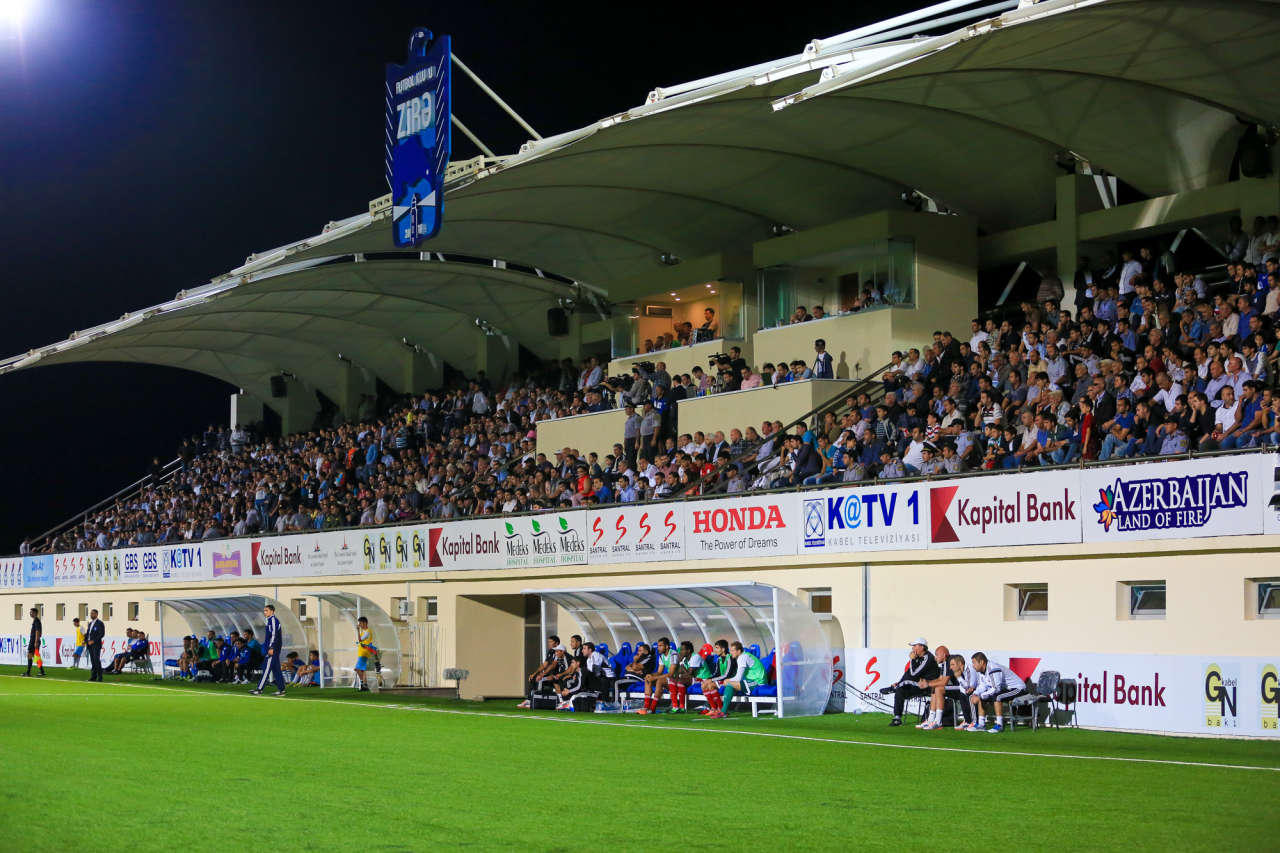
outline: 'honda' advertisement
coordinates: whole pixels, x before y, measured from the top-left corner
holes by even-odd
[[[775,494],[716,501],[690,502],[685,505],[686,557],[692,559],[737,558],[763,556],[788,556],[796,554],[799,540],[799,494]]]

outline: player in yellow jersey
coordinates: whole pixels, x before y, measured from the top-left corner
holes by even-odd
[[[78,617],[72,619],[75,633],[74,642],[74,657],[73,668],[78,668],[81,657],[85,650],[86,644],[86,639],[80,624],[80,619]]]
[[[354,668],[360,683],[358,689],[362,691],[368,691],[367,674],[369,662],[377,650],[373,643],[373,636],[368,626],[368,618],[361,616],[357,622],[357,660]]]

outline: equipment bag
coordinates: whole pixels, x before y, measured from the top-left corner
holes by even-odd
[[[581,712],[590,713],[594,712],[598,701],[598,696],[593,693],[582,693],[575,695],[572,699],[572,707],[575,712]]]
[[[534,694],[531,698],[530,707],[534,710],[554,710],[560,701],[556,695]]]

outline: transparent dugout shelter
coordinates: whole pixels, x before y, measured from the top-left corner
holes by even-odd
[[[316,650],[329,666],[322,668],[320,686],[346,685],[354,682],[354,667],[357,659],[356,628],[357,620],[361,617],[367,618],[380,664],[380,673],[375,670],[374,662],[370,662],[368,677],[375,678],[381,674],[380,686],[388,688],[396,686],[402,670],[402,661],[399,632],[389,615],[384,609],[371,600],[352,593],[335,591],[304,592],[318,601],[315,623]]]
[[[624,643],[652,643],[665,636],[677,643],[688,639],[696,647],[722,639],[741,642],[746,647],[758,644],[762,659],[776,648],[779,716],[810,716],[824,713],[832,687],[832,653],[821,625],[806,603],[784,590],[770,585],[748,582],[727,584],[610,588],[525,590],[525,594],[540,596],[542,603],[542,637],[548,633],[547,605],[557,605],[576,619],[586,640],[606,643],[613,653]]]
[[[233,630],[242,632],[250,627],[259,643],[265,640],[265,618],[262,611],[265,604],[273,605],[281,626],[282,638],[282,656],[293,650],[304,656],[306,652],[307,634],[305,628],[290,608],[271,598],[259,595],[235,595],[193,598],[151,599],[160,605],[160,636],[162,651],[161,660],[179,657],[182,653],[183,637],[192,634],[203,639],[211,629],[219,637],[225,637]],[[188,625],[188,632],[178,632],[179,621],[175,616]]]

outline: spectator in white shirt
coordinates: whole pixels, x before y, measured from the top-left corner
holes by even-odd
[[[1132,296],[1135,292],[1134,279],[1142,274],[1141,264],[1135,259],[1131,250],[1125,250],[1122,254],[1123,263],[1120,271],[1119,282],[1119,295],[1123,298]]]
[[[1162,371],[1156,378],[1156,384],[1160,389],[1154,396],[1154,401],[1161,404],[1167,413],[1173,411],[1176,400],[1184,391],[1178,383],[1173,382],[1168,373]]]
[[[989,335],[982,327],[979,319],[975,318],[971,321],[971,336],[969,340],[971,350],[975,352],[979,352],[979,345],[983,342],[989,340]]]

